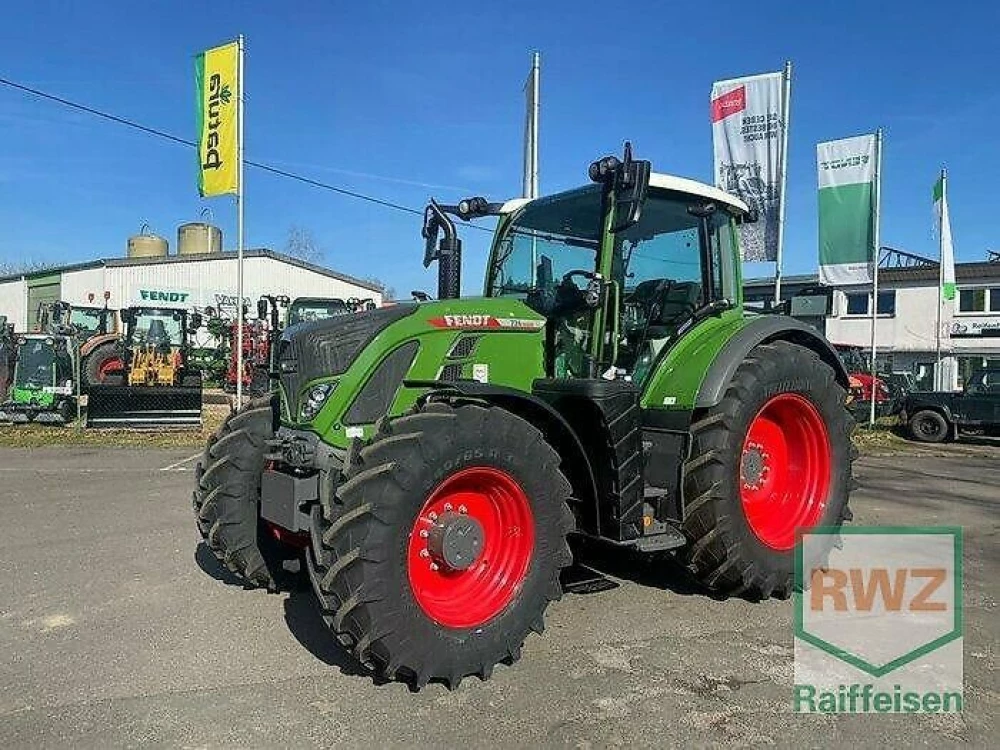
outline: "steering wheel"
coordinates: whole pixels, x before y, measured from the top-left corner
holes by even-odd
[[[580,276],[585,278],[589,281],[594,281],[597,277],[596,273],[588,270],[578,269],[574,269],[565,273],[562,278],[562,283],[565,285],[572,284],[576,286],[571,279],[576,276]]]

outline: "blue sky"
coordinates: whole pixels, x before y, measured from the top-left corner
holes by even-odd
[[[786,58],[794,63],[785,273],[810,272],[816,265],[815,142],[885,128],[883,243],[932,255],[931,186],[941,165],[948,166],[953,228],[958,260],[984,259],[986,247],[998,249],[1000,58],[995,52],[999,5],[983,0],[955,4],[944,14],[927,2],[773,3],[575,2],[438,3],[428,2],[214,2],[27,2],[0,24],[0,75],[190,138],[194,137],[193,54],[242,33],[247,37],[247,156],[328,182],[419,208],[431,194],[448,201],[469,194],[511,198],[520,191],[523,84],[532,50],[542,51],[541,192],[582,184],[592,158],[619,151],[626,138],[661,171],[710,180],[711,156],[708,96],[712,80],[778,69]],[[235,242],[233,204],[227,197],[204,202],[197,195],[193,152],[0,86],[0,261],[70,262],[123,254],[126,239],[144,220],[174,243],[177,224],[196,219],[206,205],[224,230],[227,248]],[[290,226],[309,228],[325,251],[325,264],[354,275],[379,277],[404,294],[414,288],[435,289],[435,276],[420,265],[419,219],[251,170],[247,174],[247,244],[282,249]],[[479,289],[488,235],[466,230],[465,290]],[[770,266],[748,267],[749,275],[770,274]]]

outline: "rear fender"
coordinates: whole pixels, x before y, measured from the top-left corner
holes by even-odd
[[[115,342],[121,337],[116,333],[109,333],[107,334],[102,334],[92,337],[83,343],[80,348],[80,358],[88,356],[97,347],[109,342]]]
[[[849,387],[849,377],[836,351],[825,338],[809,325],[793,318],[775,315],[752,318],[726,342],[708,369],[701,384],[695,404],[696,408],[705,408],[717,405],[722,399],[737,369],[755,347],[779,340],[792,342],[812,350],[834,370],[836,380],[846,391]]]

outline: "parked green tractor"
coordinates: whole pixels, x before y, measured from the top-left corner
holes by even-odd
[[[77,418],[77,406],[75,382],[76,370],[76,344],[72,336],[48,333],[31,333],[16,335],[13,374],[8,398],[0,404],[0,421],[19,423],[32,422],[54,424],[68,424]]]
[[[745,203],[711,186],[655,173],[626,146],[625,158],[606,157],[590,166],[591,185],[548,197],[494,204],[477,197],[449,207],[432,201],[424,214],[425,265],[438,261],[438,301],[403,304],[295,327],[284,332],[277,357],[280,391],[233,414],[210,440],[197,472],[194,506],[199,528],[222,562],[251,584],[276,588],[286,561],[302,555],[331,634],[377,675],[421,686],[433,679],[454,687],[467,675],[489,676],[496,662],[514,662],[529,631],[541,632],[546,606],[561,596],[560,571],[572,562],[567,539],[574,534],[651,557],[672,553],[710,591],[758,599],[791,593],[796,533],[817,526],[839,526],[849,515],[852,421],[844,405],[848,378],[835,352],[817,331],[787,316],[754,315],[742,307],[738,223],[754,219]],[[452,218],[499,217],[482,297],[459,299],[462,248]]]

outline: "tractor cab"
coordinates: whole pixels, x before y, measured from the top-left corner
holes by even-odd
[[[495,213],[501,217],[487,270],[485,297],[518,299],[546,319],[545,370],[549,377],[624,379],[642,386],[659,355],[700,319],[737,307],[742,299],[736,256],[736,223],[752,218],[746,204],[718,189],[689,180],[650,172],[650,162],[634,160],[628,146],[623,160],[608,156],[590,165],[591,185],[542,199],[491,204],[480,198],[467,199],[452,207],[433,204],[425,225],[424,237],[435,237],[437,225],[446,228],[439,250],[424,257],[441,261],[446,277],[454,254],[447,224],[436,217],[438,212],[451,213],[465,219]],[[451,290],[443,288],[438,295],[447,296]]]
[[[86,341],[92,337],[117,332],[116,311],[106,307],[88,306],[73,306],[69,316],[69,323],[75,330],[80,341]]]
[[[124,316],[125,328],[124,346],[129,385],[178,385],[183,367],[189,329],[187,311],[182,309],[140,307],[127,310]]]
[[[15,361],[9,398],[0,409],[7,420],[17,422],[48,422],[61,424],[71,421],[76,412],[75,389],[76,356],[74,340],[70,336],[50,334],[31,333],[19,335],[16,340]]]

